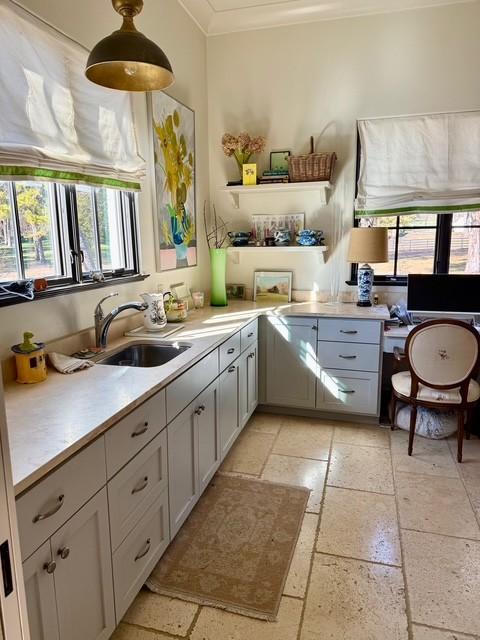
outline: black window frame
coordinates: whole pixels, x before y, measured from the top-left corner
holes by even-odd
[[[437,213],[435,226],[428,225],[410,226],[403,228],[414,229],[436,229],[435,242],[435,249],[433,263],[433,274],[449,274],[452,232],[455,227],[453,225],[453,213]],[[398,261],[398,253],[400,222],[401,216],[397,216],[396,223],[396,227],[389,227],[389,229],[396,229],[394,264],[394,269],[395,273],[392,275],[374,275],[374,285],[379,286],[407,286],[407,276],[397,276],[396,273]],[[359,177],[361,148],[359,135],[357,130],[357,139],[355,197],[356,199],[358,192],[358,181]],[[345,283],[349,285],[357,285],[358,263],[352,263],[350,280]],[[355,217],[354,211],[354,227],[358,227],[360,219]],[[478,228],[480,225],[468,225],[468,228]]]
[[[57,277],[46,278],[48,285],[47,290],[35,292],[34,300],[117,284],[143,280],[149,276],[140,272],[139,238],[136,207],[136,200],[134,192],[121,190],[119,200],[121,212],[121,221],[124,241],[125,263],[130,262],[129,268],[103,270],[98,229],[97,191],[92,185],[95,220],[99,258],[99,266],[104,278],[101,282],[93,279],[90,273],[84,273],[82,269],[83,253],[81,249],[76,192],[76,184],[54,183],[54,198],[52,215],[56,215],[56,230],[60,247],[60,258],[63,274],[67,273],[65,261],[70,260],[69,268],[71,273]],[[22,247],[19,216],[15,181],[3,181],[8,183],[11,197],[18,254],[21,262],[21,279],[32,279],[25,276],[25,264]],[[0,307],[21,303],[30,301],[17,295],[0,291]],[[127,245],[131,250],[131,257],[127,252]],[[62,216],[62,207],[66,209]],[[3,284],[12,281],[0,281]]]

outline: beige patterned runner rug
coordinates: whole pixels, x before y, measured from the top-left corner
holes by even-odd
[[[217,474],[147,581],[148,588],[157,593],[215,607],[265,620],[275,620],[309,495],[309,489],[239,477]]]

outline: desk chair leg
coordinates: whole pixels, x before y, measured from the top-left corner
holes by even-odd
[[[392,432],[395,428],[396,410],[397,399],[394,393],[392,392],[390,404],[390,414],[391,428]]]
[[[458,413],[458,419],[457,442],[457,460],[460,464],[462,461],[463,446],[464,428],[464,420],[465,422],[464,414],[464,410],[460,410]]]
[[[467,418],[465,432],[466,430],[465,436],[467,440],[470,440],[471,433],[471,429],[473,425],[473,420],[474,410],[472,409],[468,409],[467,412]]]
[[[416,424],[417,412],[417,405],[412,405],[411,409],[410,424],[409,438],[408,449],[408,455],[410,456],[412,455],[414,435],[415,435]]]

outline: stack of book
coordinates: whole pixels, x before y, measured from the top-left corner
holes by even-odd
[[[289,183],[289,175],[287,171],[277,170],[268,170],[263,172],[263,176],[259,179],[258,184],[274,184]]]

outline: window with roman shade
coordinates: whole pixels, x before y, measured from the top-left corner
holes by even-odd
[[[100,87],[87,80],[83,74],[88,51],[7,0],[0,0],[0,32],[1,50],[0,83],[0,180],[46,180],[118,188],[128,190],[138,190],[145,171],[145,164],[138,151],[130,95]]]
[[[360,148],[360,161],[355,208],[355,217],[395,216],[416,213],[450,213],[480,210],[480,111],[463,112],[358,120],[358,129]]]

